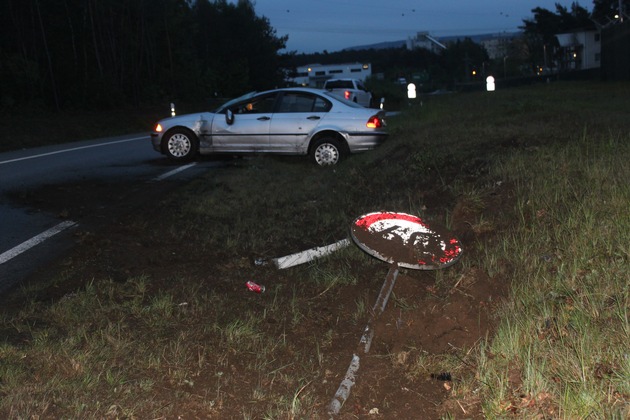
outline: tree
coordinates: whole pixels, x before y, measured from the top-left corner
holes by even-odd
[[[532,9],[534,15],[533,19],[524,19],[521,28],[524,32],[525,42],[529,51],[530,62],[531,68],[547,67],[551,67],[553,62],[555,52],[559,46],[557,39],[554,35],[580,29],[586,29],[593,28],[594,24],[590,19],[590,13],[576,2],[573,2],[570,10],[560,4],[556,4],[556,13],[540,7]]]
[[[239,0],[236,5],[229,3],[225,0],[218,0],[212,3],[207,0],[198,0],[193,9],[198,29],[194,42],[209,85],[214,85],[213,90],[232,96],[249,89],[261,90],[277,86],[282,82],[279,51],[285,47],[288,36],[277,37],[267,18],[257,16],[250,0]]]
[[[445,73],[442,77],[445,82],[453,80],[458,81],[468,81],[481,80],[483,76],[485,64],[489,61],[488,54],[484,47],[476,43],[471,38],[466,38],[463,40],[457,40],[456,42],[448,44],[447,49],[442,51],[441,60]]]
[[[228,95],[242,94],[245,89],[260,89],[277,86],[281,81],[279,51],[285,47],[287,37],[278,37],[266,18],[257,16],[250,0],[239,0],[236,5],[224,0],[54,0],[0,0],[0,22],[4,30],[0,33],[0,106],[5,108],[26,104],[43,103],[52,108],[108,108],[159,100],[195,100],[212,96],[216,90]]]
[[[630,11],[630,0],[594,0],[593,2],[594,6],[592,14],[592,19],[600,25],[604,26],[605,25],[618,21],[617,16],[621,16],[623,12],[626,20]],[[619,10],[621,5],[621,10]]]

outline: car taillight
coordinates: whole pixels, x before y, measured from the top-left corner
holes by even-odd
[[[157,124],[155,128],[155,132],[162,132],[163,129],[161,125],[159,124]]]
[[[350,100],[351,98],[351,92],[347,90],[345,92],[344,90],[344,95],[345,99]]]
[[[383,126],[383,121],[379,117],[378,115],[374,115],[368,119],[368,121],[366,125],[369,128],[379,128]]]

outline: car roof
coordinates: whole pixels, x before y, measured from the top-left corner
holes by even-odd
[[[258,92],[251,92],[238,98],[232,100],[222,105],[213,112],[219,112],[228,106],[244,100],[263,95],[268,94],[282,92],[302,92],[314,94],[325,98],[330,101],[354,108],[363,108],[363,107],[354,103],[330,94],[330,93],[322,89],[306,87],[287,87]]]
[[[265,92],[260,92],[261,94],[281,91],[285,91],[292,92],[290,91],[306,92],[320,94],[320,96],[323,92],[322,89],[319,89],[307,87],[287,87],[285,88],[281,88],[269,90]]]

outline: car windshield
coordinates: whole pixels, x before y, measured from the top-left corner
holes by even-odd
[[[336,100],[343,103],[343,104],[353,108],[365,108],[364,106],[357,103],[356,102],[347,100],[339,95],[336,95],[330,92],[326,91],[322,92],[328,96],[335,99]]]
[[[256,94],[256,90],[251,92],[247,93],[237,98],[231,100],[225,103],[215,110],[214,113],[220,113],[224,111],[229,107],[240,101],[248,99],[252,97]]]

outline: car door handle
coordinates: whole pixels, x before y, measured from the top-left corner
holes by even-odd
[[[260,121],[265,121],[270,120],[270,117],[266,116],[263,116],[258,118],[256,119]]]
[[[318,120],[322,117],[316,116],[310,116],[308,117],[307,118],[307,119],[312,120]]]

